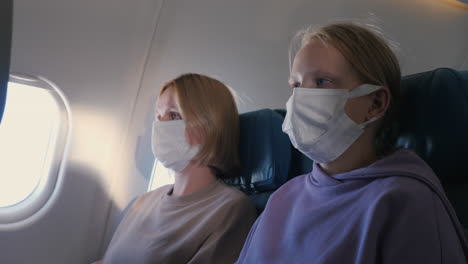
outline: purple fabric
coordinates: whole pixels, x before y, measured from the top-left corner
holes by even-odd
[[[400,150],[368,167],[330,177],[315,164],[312,172],[295,178],[284,185],[272,195],[264,211],[252,228],[237,263],[420,263],[466,263],[467,245],[462,228],[436,176],[425,162],[412,152],[407,150]]]

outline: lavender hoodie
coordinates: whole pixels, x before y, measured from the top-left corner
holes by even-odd
[[[275,192],[271,197],[264,211],[252,228],[237,263],[285,263],[289,264],[298,263],[422,263],[426,264],[439,263],[466,263],[467,245],[462,228],[451,205],[445,195],[437,177],[426,163],[411,151],[401,150],[367,167],[330,177],[315,163],[311,173],[294,178]]]

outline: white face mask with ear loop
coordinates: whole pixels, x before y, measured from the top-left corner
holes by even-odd
[[[187,143],[185,135],[186,127],[184,120],[175,120],[171,121],[154,121],[152,128],[152,151],[157,160],[163,164],[163,166],[176,172],[180,172],[185,169],[193,158],[199,151],[199,146],[193,146]]]
[[[349,148],[361,135],[365,127],[370,123],[374,122],[380,118],[371,119],[361,124],[356,124],[345,112],[344,107],[348,99],[364,96],[374,92],[383,87],[369,84],[363,84],[350,91],[343,89],[299,88],[294,88],[293,93],[286,104],[287,112],[282,127],[282,129],[289,137],[293,146],[305,155],[316,162],[321,163],[327,163],[335,160]]]

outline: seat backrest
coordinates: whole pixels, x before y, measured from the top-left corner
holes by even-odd
[[[272,192],[278,188],[288,180],[290,160],[291,160],[291,145],[288,136],[282,132],[281,127],[283,121],[283,117],[275,111],[268,109],[264,109],[240,115],[240,157],[243,168],[240,176],[229,180],[225,180],[225,182],[247,193],[260,211],[264,208],[268,199]]]
[[[468,72],[458,71],[451,69],[442,68],[402,77],[402,102],[399,120],[400,128],[400,135],[397,141],[397,146],[412,149],[429,164],[441,181],[448,197],[452,203],[462,224],[468,228]]]
[[[7,88],[9,76],[10,56],[11,46],[12,24],[12,0],[2,0],[0,3],[0,124],[2,119],[5,105]]]

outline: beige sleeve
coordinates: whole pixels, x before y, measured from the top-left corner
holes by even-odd
[[[241,250],[249,232],[251,227],[255,221],[257,214],[256,209],[247,197],[243,197],[233,202],[233,204],[227,210],[223,210],[222,215],[217,215],[217,219],[213,219],[212,224],[216,223],[215,231],[209,236],[189,262],[191,264],[208,264],[212,263],[215,264],[234,263],[238,258]]]

